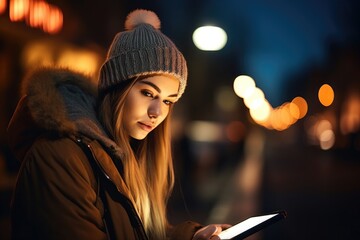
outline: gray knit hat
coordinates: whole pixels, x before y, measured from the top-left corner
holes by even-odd
[[[102,93],[110,89],[110,88],[134,77],[157,73],[165,73],[173,76],[180,80],[180,85],[177,100],[181,97],[185,89],[187,80],[187,67],[185,58],[172,41],[160,31],[160,21],[157,15],[151,11],[138,9],[131,12],[127,17],[125,24],[125,31],[117,33],[108,51],[107,58],[100,70],[99,88],[99,92]]]

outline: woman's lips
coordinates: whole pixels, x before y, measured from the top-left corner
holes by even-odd
[[[150,132],[152,130],[153,130],[154,127],[152,123],[150,123],[138,122],[139,126],[144,130]]]

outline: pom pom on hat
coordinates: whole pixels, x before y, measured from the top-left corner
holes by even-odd
[[[180,84],[177,99],[178,100],[183,93],[187,84],[187,66],[185,58],[170,39],[160,31],[160,21],[158,17],[154,12],[148,10],[138,9],[130,13],[127,17],[125,23],[125,31],[117,33],[108,51],[107,58],[100,70],[99,83],[98,87],[100,95],[106,94],[106,92],[123,82],[135,77],[144,76],[152,74],[164,74],[172,76],[178,79]]]
[[[152,25],[155,29],[160,29],[161,25],[161,23],[158,17],[154,12],[142,9],[138,9],[130,13],[127,17],[125,23],[125,29],[127,30],[131,30],[135,28],[137,26],[141,24],[148,24]]]

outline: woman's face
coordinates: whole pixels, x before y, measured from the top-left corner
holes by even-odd
[[[179,86],[179,82],[177,79],[164,75],[155,75],[146,77],[139,80],[134,84],[127,96],[124,104],[123,121],[125,129],[130,137],[140,140],[145,138],[147,134],[157,127],[167,116],[169,112],[171,104],[173,104],[177,97]]]

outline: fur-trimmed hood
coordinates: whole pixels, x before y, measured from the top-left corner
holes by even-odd
[[[97,114],[97,82],[87,76],[64,69],[43,68],[35,71],[24,78],[21,87],[21,98],[8,127],[9,139],[9,143],[16,154],[18,159],[21,160],[29,147],[38,136],[45,133],[54,136],[79,135],[83,135],[92,139],[98,140],[106,146],[120,153],[121,151],[111,139],[109,139],[98,119]]]

